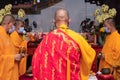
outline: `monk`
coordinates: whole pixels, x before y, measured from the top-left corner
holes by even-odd
[[[17,54],[15,51],[15,48],[10,38],[8,33],[10,29],[11,29],[15,22],[15,18],[11,15],[6,15],[5,17],[4,15],[0,28],[0,80],[19,80],[18,77],[18,62],[21,60],[22,56],[21,54]]]
[[[24,30],[24,22],[21,20],[16,20],[15,24],[15,28],[14,28],[11,30],[12,34],[11,32],[10,37],[15,47],[16,53],[23,53],[23,55],[26,54],[27,46],[27,42],[24,38],[25,35],[23,35],[27,32]],[[22,59],[19,64],[19,75],[23,75],[26,71],[26,61],[27,57],[26,57],[22,58]],[[13,29],[13,33],[12,31]],[[15,29],[15,30],[14,31],[14,29]],[[22,52],[22,50],[23,50],[23,51]]]
[[[61,8],[56,11],[54,19],[55,23],[56,29],[49,33],[42,41],[39,45],[34,54],[32,62],[32,66],[33,72],[34,80],[88,80],[88,76],[90,72],[91,66],[95,57],[95,52],[82,36],[75,32],[70,29],[69,29],[68,25],[70,20],[68,11],[62,8]]]
[[[116,29],[115,24],[115,22],[113,18],[109,18],[104,21],[105,30],[108,34],[106,37],[105,43],[102,50],[102,57],[100,63],[99,69],[101,70],[103,68],[110,68],[111,74],[112,72],[115,79],[116,80],[120,80],[120,35]]]

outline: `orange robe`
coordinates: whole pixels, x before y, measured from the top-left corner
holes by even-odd
[[[10,37],[15,47],[16,51],[16,53],[19,53],[21,48],[24,47],[27,49],[27,44],[26,40],[23,40],[23,36],[21,36],[15,31],[12,33],[11,33]],[[20,62],[19,67],[19,74],[22,75],[26,72],[26,63],[27,57],[25,57],[23,58],[22,59]]]
[[[101,70],[103,68],[110,68],[111,72],[113,71],[113,67],[115,67],[114,70],[114,74],[115,80],[120,80],[120,34],[116,31],[112,33],[106,37],[106,40],[102,50],[102,52],[105,56],[105,59],[101,59],[99,69]],[[116,67],[119,67],[119,69],[116,69]]]
[[[36,50],[33,57],[32,64],[34,79],[37,80],[44,80],[42,79],[51,80],[88,80],[88,76],[90,72],[91,67],[96,54],[95,53],[95,52],[87,42],[84,38],[77,33],[67,28],[67,26],[63,24],[64,25],[59,26],[58,29],[55,30],[47,35],[42,41]]]
[[[14,57],[16,53],[15,50],[15,48],[9,36],[6,32],[2,26],[0,26],[0,80],[18,80],[18,63],[16,62],[15,61]]]

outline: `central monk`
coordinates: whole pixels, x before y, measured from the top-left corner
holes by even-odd
[[[62,8],[59,8],[55,13],[54,22],[57,29],[51,32],[43,39],[38,47],[35,52],[33,58],[32,62],[32,66],[33,72],[34,80],[88,80],[88,76],[93,62],[96,54],[95,52],[82,36],[75,32],[69,29],[68,24],[69,26],[69,15],[68,11]]]

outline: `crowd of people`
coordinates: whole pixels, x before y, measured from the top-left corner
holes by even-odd
[[[80,34],[74,31],[69,28],[69,24],[70,20],[69,13],[66,9],[62,8],[59,9],[55,11],[54,22],[56,29],[47,34],[44,38],[40,43],[35,52],[32,59],[32,65],[33,79],[36,80],[88,80],[89,75],[90,73],[91,67],[95,58],[96,54],[95,50],[89,44]],[[26,60],[27,42],[24,35],[26,32],[24,29],[24,22],[20,20],[16,20],[12,15],[5,15],[1,23],[0,30],[0,80],[19,80],[19,76],[24,74],[26,71]],[[120,43],[120,35],[116,29],[115,24],[115,22],[113,18],[107,18],[104,22],[104,28],[107,34],[105,42],[100,57],[100,62],[99,71],[103,70],[105,68],[109,68],[110,72],[110,73],[114,78],[116,80],[120,80],[120,51],[119,47]]]
[[[21,20],[17,20],[11,15],[5,15],[1,23],[0,30],[0,80],[19,80],[19,75],[20,75],[24,74],[26,69],[25,67],[26,63],[26,59],[25,54],[26,56],[27,43],[25,39],[23,39],[23,35],[25,32],[24,28],[24,24]]]

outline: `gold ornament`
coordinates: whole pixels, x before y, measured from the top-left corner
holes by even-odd
[[[25,15],[25,11],[23,9],[19,9],[18,13],[18,17],[21,18],[23,18]]]
[[[94,17],[95,16],[98,23],[103,23],[104,20],[111,17],[111,18],[115,17],[117,12],[115,8],[109,9],[109,6],[104,4],[103,4],[101,8],[102,9],[96,9],[94,13]]]
[[[104,13],[108,11],[109,7],[108,5],[103,4],[101,9],[102,9],[103,14]]]
[[[96,16],[100,14],[100,9],[96,9],[94,13],[94,16]]]

